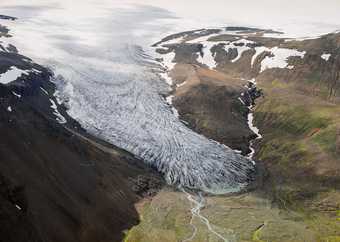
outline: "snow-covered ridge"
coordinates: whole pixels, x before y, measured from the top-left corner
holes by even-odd
[[[207,66],[211,69],[215,69],[217,65],[215,58],[217,53],[213,53],[212,48],[218,45],[222,44],[226,52],[237,50],[237,55],[235,58],[230,60],[233,64],[241,58],[243,53],[249,50],[254,50],[255,52],[252,57],[251,64],[252,68],[258,56],[264,52],[268,52],[268,54],[261,62],[260,73],[268,69],[277,68],[283,68],[292,69],[295,67],[288,64],[289,57],[297,57],[304,58],[306,52],[293,49],[283,48],[278,46],[270,48],[263,46],[257,46],[257,43],[248,39],[248,36],[254,35],[254,33],[245,31],[227,30],[222,27],[218,33],[209,33],[203,36],[191,38],[187,35],[178,37],[174,39],[167,41],[166,44],[199,44],[203,44],[202,52],[198,54],[197,61]],[[229,41],[216,41],[212,38],[224,35],[229,35],[235,40]],[[259,31],[261,35],[265,37],[268,35],[280,36],[281,33],[266,33],[265,30],[261,31],[256,29],[253,31]],[[327,53],[321,56],[324,60],[328,60],[330,56]]]

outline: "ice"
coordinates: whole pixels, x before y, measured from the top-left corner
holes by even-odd
[[[214,193],[223,193],[239,191],[248,184],[249,174],[255,168],[249,160],[225,146],[194,132],[181,122],[164,98],[169,92],[170,78],[167,84],[159,73],[168,73],[174,66],[175,53],[171,52],[163,57],[163,66],[156,64],[147,47],[153,43],[147,41],[156,37],[160,39],[160,33],[168,27],[162,23],[172,17],[169,12],[156,8],[138,5],[132,8],[115,9],[102,2],[92,1],[83,1],[78,10],[70,1],[59,1],[59,8],[46,7],[37,10],[31,8],[19,9],[29,16],[13,25],[13,44],[24,54],[41,64],[48,66],[55,74],[54,81],[58,87],[57,99],[67,107],[68,114],[79,122],[88,132],[130,152],[163,174],[167,183]],[[61,115],[55,102],[51,99],[51,107],[59,123],[67,121]],[[39,11],[31,13],[26,11]]]

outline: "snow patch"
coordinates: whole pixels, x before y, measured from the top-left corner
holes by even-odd
[[[16,93],[17,92],[12,91],[12,94],[15,96],[19,98],[21,98],[21,95]]]
[[[173,101],[174,95],[171,95],[167,97],[166,98],[167,103],[171,106],[171,109],[174,115],[178,118],[179,118],[179,114],[177,110],[173,105]]]
[[[225,48],[226,50],[231,48],[232,49],[237,49],[238,55],[237,57],[230,61],[233,62],[233,63],[237,61],[241,58],[243,53],[248,50],[253,49],[250,47],[246,45],[250,44],[254,44],[255,42],[246,39],[242,39],[230,43],[230,44],[225,46]]]
[[[331,55],[332,54],[327,54],[325,53],[321,55],[321,58],[325,60],[326,61],[328,61],[330,59]]]
[[[49,99],[51,103],[51,106],[50,107],[54,110],[53,114],[56,116],[56,120],[61,124],[63,124],[67,123],[67,122],[64,116],[62,116],[58,110],[56,103],[51,99]]]
[[[40,87],[41,91],[42,91],[47,95],[49,95],[49,93],[42,87]]]
[[[217,62],[216,64],[215,58],[215,54],[213,54],[211,50],[217,43],[215,42],[207,42],[203,44],[203,47],[202,52],[199,56],[197,60],[199,62],[209,67],[209,69],[213,69],[216,68]]]
[[[293,57],[294,56],[302,58],[304,58],[304,57],[306,53],[305,51],[301,52],[297,50],[293,49],[289,49],[276,47],[270,48],[271,56],[267,56],[262,60],[261,65],[261,69],[260,73],[268,69],[275,68],[287,68],[289,64],[288,65],[288,61],[289,57]],[[289,70],[293,68],[293,66],[289,66]]]
[[[262,46],[260,47],[255,47],[254,50],[255,48],[255,53],[252,57],[251,64],[251,66],[252,68],[258,56],[264,52],[265,51],[269,51],[270,49],[266,47]]]
[[[0,75],[0,83],[5,84],[11,83],[12,82],[16,80],[23,75],[29,75],[29,72],[24,70],[18,69],[17,67],[13,66],[6,72]]]
[[[181,83],[176,85],[178,89],[179,88],[183,86],[188,82],[185,81]]]

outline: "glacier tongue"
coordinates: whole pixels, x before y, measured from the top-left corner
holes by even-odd
[[[139,157],[151,166],[163,173],[168,183],[213,193],[224,193],[238,191],[246,185],[249,179],[249,174],[253,169],[252,163],[246,158],[238,154],[229,148],[194,132],[184,125],[173,113],[163,97],[169,93],[169,85],[159,76],[165,69],[144,53],[140,46],[145,46],[146,38],[158,36],[165,29],[164,24],[156,25],[150,24],[156,20],[162,23],[171,17],[167,11],[145,6],[135,6],[131,8],[113,9],[99,4],[92,7],[93,1],[84,1],[85,8],[75,10],[67,4],[61,8],[41,8],[39,14],[27,13],[25,21],[13,22],[13,44],[34,60],[51,68],[56,74],[55,80],[58,87],[57,100],[67,105],[69,115],[79,121],[82,126],[91,133],[101,137],[109,142],[126,150]],[[170,54],[168,64],[173,65],[171,60],[174,56]],[[36,11],[33,9],[25,9],[25,11]]]
[[[60,91],[67,97],[69,108],[69,114],[80,122],[82,126],[92,133],[136,155],[163,174],[169,184],[176,185],[217,194],[238,191],[248,184],[249,174],[253,169],[252,163],[246,158],[238,154],[229,148],[194,132],[184,125],[173,113],[160,93],[168,91],[167,85],[156,73],[152,73],[150,68],[157,70],[157,66],[141,65],[142,60],[138,60],[135,64],[131,63],[115,70],[113,73],[97,63],[92,65],[86,59],[86,64],[78,61],[78,65],[72,74],[67,67],[63,76],[73,76],[71,82],[73,87]],[[63,75],[63,69],[58,67],[59,73]],[[80,69],[85,65],[88,69]]]

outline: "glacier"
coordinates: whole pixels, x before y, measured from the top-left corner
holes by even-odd
[[[171,89],[164,79],[168,70],[154,59],[152,50],[147,47],[163,33],[171,29],[171,20],[176,18],[163,9],[147,6],[125,6],[114,8],[91,1],[84,1],[79,9],[75,9],[65,1],[60,1],[58,6],[49,6],[25,8],[21,5],[7,7],[6,13],[20,18],[17,22],[0,22],[9,26],[12,34],[11,43],[17,47],[21,53],[50,68],[56,74],[53,80],[57,86],[57,100],[68,108],[68,114],[79,122],[88,132],[130,152],[163,174],[168,184],[218,194],[240,191],[247,185],[254,167],[250,159],[246,158],[229,148],[192,131],[172,112],[172,107],[165,100]]]

